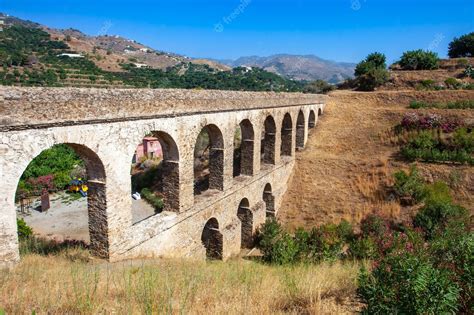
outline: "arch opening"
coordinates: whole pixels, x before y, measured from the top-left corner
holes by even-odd
[[[132,216],[133,224],[163,211],[179,212],[180,208],[179,180],[179,154],[177,145],[173,138],[167,133],[160,131],[153,131],[146,135],[138,145],[133,157],[131,171],[132,194],[133,199],[132,206]]]
[[[275,218],[275,199],[272,192],[272,188],[271,184],[267,184],[264,189],[263,194],[263,200],[265,204],[266,218]]]
[[[318,110],[318,116],[321,116],[322,114],[322,110],[320,107]]]
[[[276,125],[273,116],[267,116],[264,122],[264,129],[262,134],[261,147],[261,164],[267,164],[276,165],[276,157],[275,153],[276,145],[275,146],[276,140]]]
[[[254,132],[252,124],[249,119],[244,119],[239,125],[234,135],[234,149],[233,172],[233,176],[236,177],[241,175],[245,175],[249,176],[253,175],[254,171]]]
[[[210,189],[218,190],[222,191],[224,187],[224,146],[223,135],[217,126],[213,125],[206,125],[201,131],[196,141],[194,152],[194,194],[199,195]]]
[[[237,213],[237,216],[241,222],[241,248],[252,248],[254,244],[253,231],[253,214],[249,204],[249,200],[245,198],[240,202]]]
[[[304,115],[302,111],[299,111],[299,113],[297,119],[296,141],[296,146],[298,149],[302,149],[304,148],[305,140],[305,120]]]
[[[281,156],[291,156],[292,154],[292,145],[293,147],[292,138],[292,121],[291,117],[289,113],[287,113],[284,117],[281,130]]]
[[[102,258],[109,258],[109,250],[105,169],[102,162],[96,153],[83,145],[69,143],[55,145],[48,149],[44,150],[30,162],[24,171],[19,181],[15,197],[17,212],[17,218],[21,219],[32,228],[35,237],[60,243],[60,245],[55,244],[55,248],[62,248],[62,246],[77,246],[88,248],[92,254]],[[22,240],[20,236],[20,246],[22,246]]]
[[[311,110],[309,116],[308,125],[309,129],[315,128],[316,124],[316,116],[314,110]]]
[[[222,260],[223,254],[223,236],[219,230],[219,224],[216,218],[212,218],[207,221],[204,227],[201,237],[201,240],[206,250],[206,258],[210,260]]]

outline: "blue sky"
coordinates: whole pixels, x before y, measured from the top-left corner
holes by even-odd
[[[209,57],[223,59],[251,55],[269,55],[277,53],[312,54],[331,60],[357,62],[373,51],[385,52],[390,62],[396,60],[402,52],[411,49],[431,49],[446,57],[448,43],[453,37],[474,31],[474,0],[411,0],[291,0],[209,0],[205,1],[177,0],[168,1],[156,0],[115,1],[105,0],[58,1],[46,0],[0,0],[0,12],[31,20],[57,28],[73,27],[91,35],[101,33],[116,34],[133,39],[157,49],[187,55],[191,57]]]

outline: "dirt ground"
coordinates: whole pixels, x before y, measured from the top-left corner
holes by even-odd
[[[87,198],[82,198],[74,200],[64,193],[59,193],[50,196],[51,208],[47,211],[43,213],[33,209],[40,205],[39,199],[32,203],[33,208],[27,215],[23,214],[18,214],[18,216],[24,218],[25,222],[31,227],[36,235],[50,239],[54,239],[59,241],[68,240],[77,240],[89,242],[88,218],[87,205]],[[132,222],[138,222],[154,214],[154,208],[143,200],[132,200]]]
[[[397,158],[398,147],[384,142],[384,134],[400,121],[403,113],[414,110],[406,109],[412,99],[431,101],[448,101],[464,99],[474,99],[474,91],[387,91],[368,93],[345,91],[332,92],[324,114],[312,131],[305,149],[296,154],[296,165],[286,194],[280,208],[279,218],[290,230],[299,227],[310,227],[328,222],[337,222],[343,219],[356,223],[369,213],[378,213],[397,219],[408,219],[415,209],[403,208],[381,188],[391,185],[392,174],[399,169],[408,169],[409,164]],[[416,163],[428,181],[442,180],[451,184],[456,200],[474,212],[474,167],[433,164]],[[423,110],[464,117],[469,123],[474,123],[474,110]],[[457,179],[456,183],[450,183],[454,173]]]

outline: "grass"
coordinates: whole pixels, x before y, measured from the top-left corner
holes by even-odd
[[[208,313],[227,314],[256,313],[260,314],[279,313],[299,314],[304,313],[349,313],[357,311],[359,305],[355,302],[356,279],[359,266],[355,263],[342,263],[314,265],[302,265],[282,267],[264,265],[257,262],[238,260],[227,262],[200,262],[180,260],[148,260],[110,264],[103,262],[87,262],[71,259],[71,254],[83,256],[88,254],[79,249],[70,249],[53,256],[42,256],[31,254],[24,256],[19,265],[10,271],[0,271],[0,304],[6,313],[40,313],[57,314],[70,313],[79,314],[104,313],[131,314],[184,313],[201,314]]]

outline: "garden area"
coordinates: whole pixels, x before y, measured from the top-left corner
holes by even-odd
[[[473,125],[456,116],[444,114],[409,112],[404,115],[401,121],[392,131],[391,143],[400,146],[400,157],[409,161],[421,161],[431,163],[452,163],[474,165],[474,138]],[[467,106],[468,101],[451,102],[451,107],[455,106]],[[422,106],[420,104],[429,104],[416,102],[417,106]],[[436,105],[439,106],[449,106],[447,105]],[[414,106],[415,102],[410,105]]]

